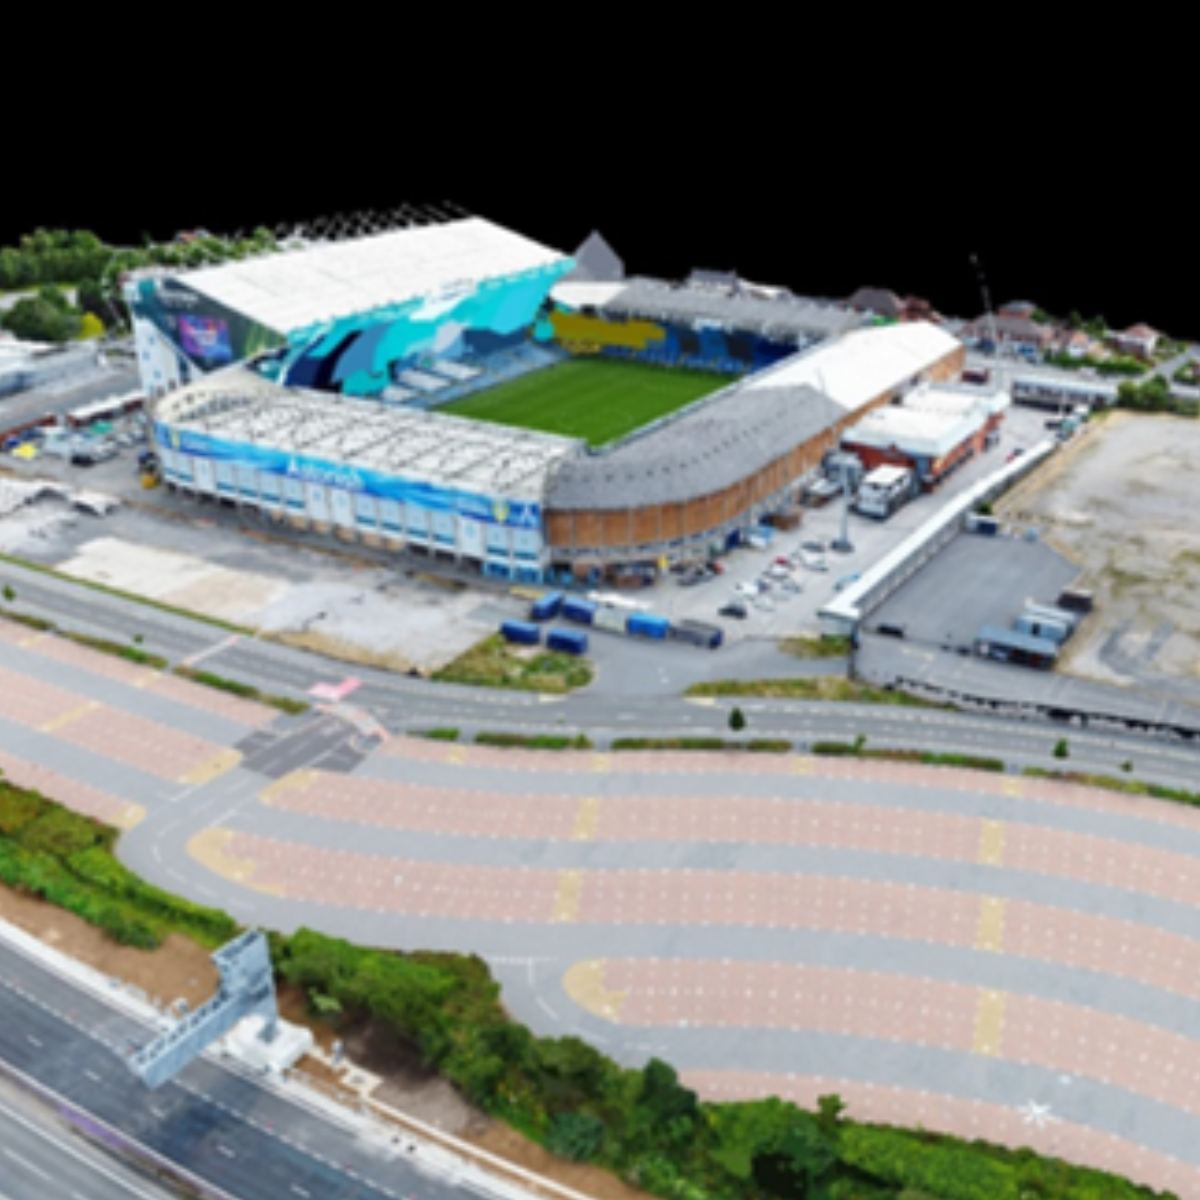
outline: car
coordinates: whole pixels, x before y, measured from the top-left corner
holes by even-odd
[[[773,565],[787,569],[793,565],[791,560],[788,556],[780,555],[773,558]]]
[[[853,573],[837,580],[834,587],[834,591],[839,593],[849,587],[861,578],[861,573]]]
[[[801,582],[789,577],[781,582],[781,589],[784,593],[797,594],[803,592],[803,586]]]
[[[903,624],[884,622],[877,625],[877,631],[880,635],[903,639],[907,630]]]
[[[777,581],[781,581],[790,578],[790,571],[788,566],[780,565],[778,561],[767,568],[764,574],[768,578]]]
[[[751,598],[756,597],[760,591],[759,585],[752,581],[735,584],[734,591],[739,595]]]
[[[748,616],[748,609],[746,605],[739,601],[730,601],[718,609],[718,615],[726,616],[745,620]]]
[[[811,570],[823,572],[828,570],[828,564],[823,555],[812,552],[806,551],[802,553],[801,559],[802,565]]]
[[[815,554],[824,554],[827,548],[826,543],[822,540],[806,540],[800,544],[800,551]]]

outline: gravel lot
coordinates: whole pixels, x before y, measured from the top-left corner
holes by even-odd
[[[998,513],[1006,520],[1039,527],[1047,540],[1081,568],[1080,585],[1095,590],[1098,608],[1070,647],[1063,666],[1068,672],[1113,683],[1150,685],[1175,698],[1200,701],[1200,522],[1200,422],[1177,417],[1114,413],[1093,424],[1070,447],[1003,502]]]

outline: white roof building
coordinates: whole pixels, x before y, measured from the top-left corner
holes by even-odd
[[[758,388],[808,385],[823,393],[846,412],[853,412],[890,390],[910,384],[949,354],[962,349],[962,342],[928,322],[912,322],[852,330],[840,338],[820,344],[812,350],[752,376],[743,387],[750,392]]]
[[[393,306],[421,297],[430,297],[430,319],[435,319],[437,300],[488,279],[534,271],[564,262],[565,256],[482,218],[471,217],[442,224],[406,228],[362,238],[315,244],[185,272],[167,272],[193,290],[285,336],[327,321]]]

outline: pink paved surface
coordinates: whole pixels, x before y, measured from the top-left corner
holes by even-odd
[[[388,758],[422,762],[454,764],[460,768],[507,772],[539,771],[565,775],[606,774],[613,780],[626,780],[632,794],[641,775],[666,773],[665,762],[684,764],[677,774],[727,775],[732,781],[749,774],[781,777],[794,784],[797,779],[847,779],[864,782],[922,786],[942,791],[989,795],[1129,817],[1162,825],[1200,830],[1200,810],[1189,806],[1058,781],[934,766],[789,755],[691,752],[665,753],[539,752],[495,749],[399,737],[377,752]]]
[[[979,1138],[1014,1147],[1029,1146],[1043,1154],[1113,1172],[1156,1189],[1170,1189],[1185,1199],[1196,1195],[1197,1173],[1193,1165],[1149,1150],[1133,1142],[1083,1126],[1051,1118],[1042,1128],[1027,1122],[1021,1111],[1030,1097],[1014,1097],[1011,1107],[962,1099],[938,1093],[829,1078],[730,1071],[693,1071],[681,1073],[681,1081],[710,1101],[734,1101],[776,1095],[814,1110],[819,1095],[837,1094],[848,1105],[846,1115],[855,1120],[912,1127],[918,1126],[971,1139]]]
[[[78,812],[110,823],[124,811],[125,803],[122,799],[94,788],[42,766],[0,751],[0,769],[11,782],[19,786],[37,791]]]
[[[222,750],[218,745],[146,719],[106,707],[100,707],[54,731],[54,737],[102,756],[165,779],[177,780],[215,757]]]
[[[969,948],[977,944],[981,915],[981,894],[897,883],[875,882],[831,876],[797,876],[731,872],[613,871],[582,871],[577,921],[599,924],[710,924],[832,931]],[[1192,939],[1138,923],[1023,901],[1006,901],[1004,907],[999,953],[1095,971],[1100,975],[1132,980],[1185,996],[1195,996],[1200,978],[1200,945]],[[488,904],[492,899],[491,886],[476,867],[423,863],[423,871],[437,874],[443,890],[422,890],[418,909],[410,909],[411,896],[402,888],[386,888],[357,896],[356,880],[394,877],[395,859],[338,853],[240,833],[236,855],[264,865],[254,882],[282,883],[295,898],[437,916],[456,916],[461,896],[481,888]],[[522,920],[551,921],[560,872],[536,868],[518,872],[521,884],[547,900],[544,910],[522,908]],[[303,871],[286,868],[289,859],[303,865]]]
[[[224,853],[238,860],[251,860],[257,865],[251,883],[261,887],[282,887],[288,896],[336,906],[475,920],[549,921],[558,891],[558,872],[489,867],[458,868],[399,859],[301,848],[247,834],[235,834],[224,847]]]
[[[36,729],[57,717],[76,709],[86,701],[79,694],[40,682],[27,676],[0,668],[0,716],[28,728]]]
[[[511,838],[541,840],[564,840],[571,839],[580,801],[566,797],[524,797],[458,789],[402,784],[316,772],[313,781],[302,788],[275,793],[269,803],[276,809],[389,828],[485,838]]]
[[[169,673],[138,665],[58,637],[37,637],[34,631],[0,619],[0,641],[16,644],[37,638],[23,647],[26,652],[63,663],[93,675],[144,688],[150,693],[209,712],[252,729],[270,724],[279,714],[269,707],[190,682]]]
[[[860,970],[751,961],[653,960],[606,961],[603,979],[607,990],[625,994],[618,1022],[634,1026],[665,1026],[775,1028],[857,1036],[968,1053],[974,1050],[980,989],[970,985]],[[1194,1068],[1194,1040],[1096,1009],[1005,991],[999,1058],[1051,1068],[1054,1072],[1110,1083],[1175,1108],[1200,1115],[1200,1081]]]

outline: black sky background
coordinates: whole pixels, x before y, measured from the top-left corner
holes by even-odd
[[[602,44],[590,9],[586,55],[575,24],[512,26],[508,9],[489,45],[488,69],[478,71],[444,26],[430,40],[373,44],[351,20],[317,29],[280,21],[270,43],[166,40],[172,52],[144,63],[122,42],[108,89],[114,103],[101,123],[82,111],[66,132],[31,127],[11,108],[0,174],[0,245],[39,225],[83,227],[121,244],[202,226],[218,233],[445,199],[568,254],[595,228],[605,235],[633,273],[679,278],[694,267],[722,269],[817,297],[843,297],[865,284],[921,295],[947,314],[974,317],[984,304],[971,255],[979,256],[993,303],[1028,299],[1055,313],[1103,314],[1115,328],[1141,320],[1178,336],[1200,338],[1200,209],[1190,64],[1161,27],[1150,55],[1127,33],[1069,22],[1063,34],[1042,20],[1034,37],[978,32],[969,15],[876,14],[844,7],[839,25],[805,9],[803,33],[725,8],[726,22],[611,25]],[[454,32],[476,33],[464,17]],[[455,21],[458,10],[429,9]]]

